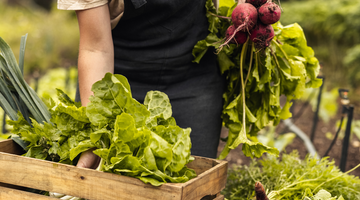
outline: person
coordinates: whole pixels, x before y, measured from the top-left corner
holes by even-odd
[[[192,144],[191,151],[192,155],[216,158],[222,124],[221,113],[223,104],[222,95],[225,88],[225,80],[219,70],[214,51],[208,51],[204,56],[199,64],[193,62],[192,50],[197,42],[205,38],[208,33],[208,20],[206,16],[205,0],[73,0],[58,0],[58,9],[67,10],[75,10],[78,20],[80,37],[79,44],[78,67],[78,94],[75,100],[81,100],[82,105],[86,106],[92,93],[91,88],[92,84],[104,77],[106,72],[122,74],[128,79],[135,99],[142,103],[147,92],[151,90],[158,90],[168,94],[173,111],[173,116],[180,127],[192,129],[190,136]],[[83,152],[78,162],[77,167],[96,168],[100,159],[90,151]]]

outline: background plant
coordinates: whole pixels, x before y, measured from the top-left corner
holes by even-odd
[[[56,90],[53,88],[59,88],[66,92],[73,98],[75,94],[77,70],[74,66],[76,64],[78,51],[78,28],[76,16],[74,12],[57,10],[55,2],[52,5],[52,9],[46,10],[36,5],[31,1],[11,1],[0,0],[0,14],[1,22],[0,35],[11,47],[14,52],[17,59],[20,46],[20,36],[24,35],[28,32],[28,39],[26,44],[25,57],[24,76],[33,88],[37,87],[36,80],[39,80],[38,87],[39,96],[46,94],[54,98],[56,97]],[[0,127],[2,131],[4,113],[0,108]],[[0,139],[6,139],[9,135],[4,135],[0,133]],[[6,126],[8,130],[12,127]]]
[[[32,79],[29,81],[32,88],[37,88],[37,94],[41,97],[50,97],[55,100],[58,100],[57,94],[57,90],[54,88],[57,88],[63,91],[67,94],[73,99],[75,98],[77,79],[77,70],[74,66],[66,69],[64,68],[55,68],[47,71],[38,81],[38,83],[36,79]],[[0,133],[0,140],[7,139],[10,135],[9,131],[11,131],[12,127],[8,125],[6,125],[5,129],[9,132],[5,134]],[[0,107],[0,130],[2,130],[4,113]]]
[[[72,11],[63,11],[56,9],[56,4],[52,4],[55,8],[49,12],[36,7],[12,6],[8,6],[4,1],[0,1],[0,15],[1,21],[0,36],[10,45],[17,58],[18,55],[20,42],[19,38],[27,33],[28,33],[28,38],[26,46],[25,61],[24,74],[28,79],[30,75],[40,76],[43,74],[50,68],[59,67],[65,68],[70,67],[76,64],[78,49],[78,41],[79,37],[77,21],[76,17]]]
[[[360,41],[360,1],[344,0],[334,0],[330,1],[320,0],[315,1],[309,0],[293,1],[282,1],[281,5],[283,9],[282,17],[280,21],[285,24],[297,22],[303,28],[308,41],[309,46],[312,46],[322,66],[324,76],[328,79],[325,83],[330,89],[336,87],[351,87],[355,89],[359,86],[360,80],[360,66],[357,64],[360,58],[360,46],[358,46]],[[357,96],[354,91],[351,95],[354,97]]]
[[[302,199],[307,196],[310,197],[316,194],[322,189],[327,191],[334,197],[344,197],[344,199],[360,199],[360,193],[358,189],[360,186],[360,182],[359,178],[340,171],[335,165],[334,161],[330,161],[327,157],[320,160],[312,157],[307,157],[303,160],[299,158],[298,152],[294,151],[289,154],[283,154],[281,159],[270,156],[258,160],[254,159],[249,166],[233,166],[228,173],[228,179],[226,187],[222,192],[229,200],[254,199],[255,194],[254,189],[255,184],[258,180],[263,184],[267,194],[277,194],[275,199]]]

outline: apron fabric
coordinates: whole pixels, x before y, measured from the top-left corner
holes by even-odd
[[[134,98],[142,103],[147,92],[151,90],[156,90],[166,93],[169,97],[173,112],[173,116],[180,127],[192,129],[190,136],[192,144],[191,153],[193,155],[216,158],[222,124],[221,115],[223,101],[222,97],[225,87],[225,79],[220,73],[213,50],[209,50],[198,64],[193,62],[192,50],[195,44],[206,37],[208,33],[208,22],[206,16],[205,0],[125,0],[125,9],[123,17],[112,31],[114,45],[115,65],[114,73],[123,75],[128,79]]]

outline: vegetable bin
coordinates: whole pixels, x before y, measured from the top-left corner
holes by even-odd
[[[117,199],[126,200],[143,200],[147,199],[166,200],[203,200],[212,199],[220,200],[225,199],[220,193],[225,187],[227,176],[227,161],[218,160],[195,156],[195,160],[188,164],[188,167],[195,170],[198,176],[184,183],[166,183],[161,186],[157,187],[145,183],[135,178],[88,169],[37,159],[20,156],[24,153],[21,147],[10,139],[0,141],[0,200],[7,200],[11,199],[22,200],[31,200],[35,199],[40,200],[53,199],[55,198],[28,192],[26,188],[55,192],[83,198],[91,200],[113,200]]]

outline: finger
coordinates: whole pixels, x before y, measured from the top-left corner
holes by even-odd
[[[98,165],[100,161],[100,157],[99,157],[92,152],[92,148],[91,150],[88,150],[82,153],[78,162],[76,166],[78,167],[85,168],[95,169]]]

